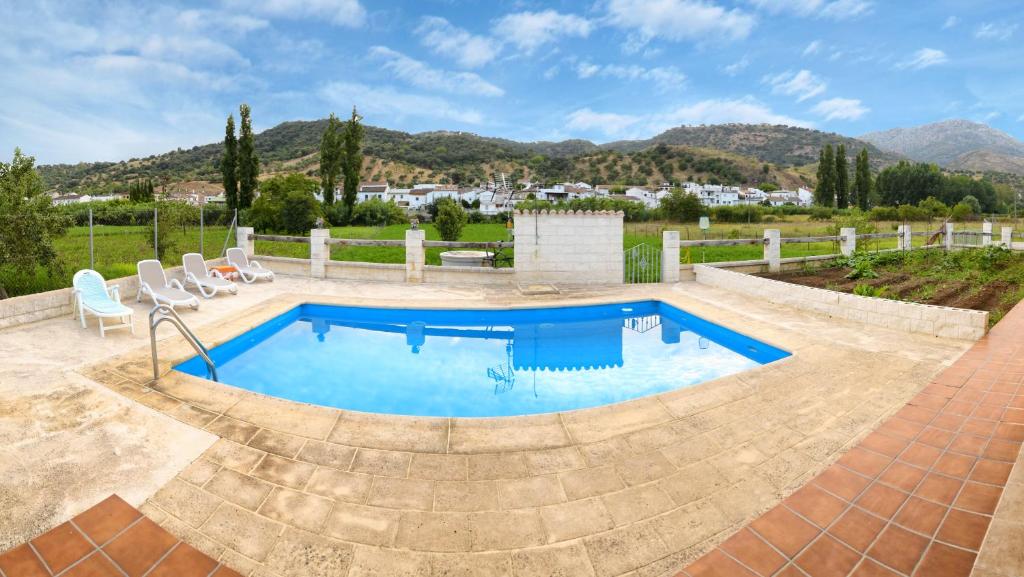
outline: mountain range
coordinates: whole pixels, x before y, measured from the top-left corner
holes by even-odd
[[[954,119],[908,128],[898,128],[865,134],[859,137],[885,151],[901,155],[916,161],[934,163],[951,170],[961,170],[971,172],[1003,172],[1024,174],[1024,143],[1006,133],[983,124],[966,120]]]
[[[857,138],[812,129],[778,125],[725,124],[675,127],[648,139],[615,141],[599,145],[586,140],[522,142],[461,132],[439,131],[412,134],[373,126],[365,126],[363,179],[408,186],[416,182],[484,183],[497,171],[532,180],[644,184],[686,180],[754,185],[769,182],[784,188],[813,185],[814,168],[821,146],[844,144],[850,157],[866,147],[875,169],[906,159],[937,163],[953,171],[1024,173],[1024,143],[985,125],[957,119],[918,127],[870,133]],[[216,191],[219,187],[220,142],[124,161],[39,166],[47,188],[61,192],[100,192],[118,190],[134,179],[151,178],[163,189]],[[317,175],[319,142],[327,120],[285,122],[255,135],[255,145],[264,176],[285,172],[302,172],[311,176]]]

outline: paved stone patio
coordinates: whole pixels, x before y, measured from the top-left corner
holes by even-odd
[[[439,294],[435,287],[282,281],[264,289],[272,298],[215,322],[195,323],[205,342],[221,342],[303,301],[394,306],[522,306],[657,298],[795,353],[790,358],[733,377],[612,406],[557,414],[495,419],[433,419],[361,414],[280,400],[172,372],[153,385],[146,347],[84,370],[85,375],[142,404],[221,438],[152,496],[140,510],[193,546],[243,573],[255,575],[672,575],[805,484],[910,400],[969,345],[801,314],[695,284],[590,289],[554,298],[513,298],[504,292],[470,289]],[[164,369],[190,352],[174,339],[161,349]]]
[[[684,577],[725,576],[806,576],[831,575],[943,577],[998,577],[1024,576],[1024,465],[1017,464],[1024,432],[1024,305],[1019,305],[952,366],[941,373],[904,407],[812,481],[680,573]]]

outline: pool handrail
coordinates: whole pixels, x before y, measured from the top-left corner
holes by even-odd
[[[160,380],[156,338],[156,329],[161,322],[168,321],[177,328],[179,332],[203,360],[207,367],[208,374],[213,381],[217,382],[218,378],[215,364],[210,357],[207,349],[198,338],[187,326],[171,306],[164,304],[158,304],[149,313],[150,336],[153,367],[154,381]],[[156,317],[159,312],[160,316]]]

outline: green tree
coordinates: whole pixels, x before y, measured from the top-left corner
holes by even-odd
[[[233,114],[230,114],[227,119],[225,128],[224,149],[220,165],[224,190],[225,201],[229,211],[238,208],[238,143],[235,133],[235,126]]]
[[[10,268],[20,276],[32,276],[40,265],[53,271],[58,268],[57,255],[53,247],[53,238],[64,233],[69,220],[56,213],[49,197],[44,193],[42,181],[34,166],[34,158],[23,154],[17,147],[14,152],[13,160],[9,163],[0,162],[0,268]],[[6,296],[5,286],[0,285],[0,299]]]
[[[260,231],[282,231],[292,233],[301,233],[309,231],[314,225],[317,217],[321,215],[320,208],[313,194],[319,186],[318,182],[297,172],[285,175],[279,175],[266,179],[260,186],[260,196],[253,203],[246,215],[246,221]]]
[[[980,214],[982,209],[980,202],[977,198],[971,195],[967,195],[961,199],[960,203],[965,204],[971,207],[972,214]]]
[[[690,222],[698,220],[702,211],[702,206],[698,197],[692,194],[684,192],[682,189],[674,188],[669,194],[661,199],[660,204],[661,209],[667,217],[678,222]]]
[[[252,131],[250,106],[243,103],[240,107],[240,119],[241,125],[238,146],[238,166],[237,170],[239,187],[237,203],[237,208],[242,209],[249,208],[252,204],[258,184],[259,162],[254,146],[254,136]]]
[[[446,241],[457,241],[468,219],[466,212],[460,205],[450,198],[443,198],[437,201],[437,214],[434,223],[442,239]]]
[[[814,192],[815,202],[818,205],[831,207],[835,205],[835,191],[837,177],[834,152],[831,144],[827,144],[819,153],[819,164],[817,174],[817,185]]]
[[[865,146],[858,154],[856,158],[855,175],[853,189],[853,195],[856,205],[863,211],[867,210],[872,188],[872,180],[868,155],[868,152]]]
[[[342,173],[344,177],[343,192],[343,202],[351,210],[356,201],[363,159],[362,152],[362,141],[365,130],[354,106],[350,118],[346,123],[343,133]]]
[[[342,136],[340,132],[341,125],[336,116],[331,112],[327,126],[322,134],[320,146],[320,168],[321,186],[324,204],[330,207],[334,202],[334,194],[336,182],[341,173],[342,147]]]
[[[836,178],[835,183],[835,190],[836,204],[838,208],[843,209],[848,208],[849,204],[850,183],[849,182],[849,168],[845,145],[841,143],[837,146],[835,161]]]

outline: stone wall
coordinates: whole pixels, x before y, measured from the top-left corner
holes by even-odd
[[[767,279],[707,265],[694,265],[696,282],[744,294],[773,303],[868,324],[939,337],[972,340],[978,340],[986,334],[988,323],[988,312],[937,306],[861,296]]]
[[[424,269],[423,280],[428,283],[436,283],[458,285],[491,285],[514,286],[517,278],[514,268],[471,267],[426,265]]]
[[[520,282],[544,282],[570,284],[619,284],[623,282],[623,213],[607,211],[528,211],[516,213],[514,219],[515,246],[514,250],[516,275]]]

